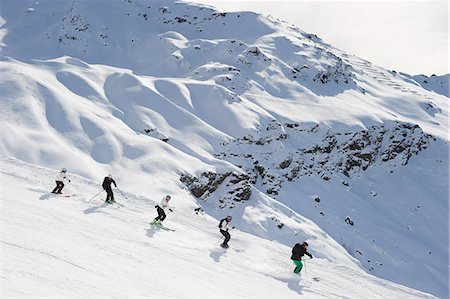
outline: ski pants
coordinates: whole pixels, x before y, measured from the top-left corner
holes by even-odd
[[[114,201],[114,195],[111,188],[106,188],[105,190],[107,194],[106,202],[107,201]]]
[[[227,245],[227,244],[231,237],[229,232],[224,230],[220,229],[221,234],[225,237],[225,239],[223,243],[223,245]]]
[[[158,221],[158,220],[162,222],[166,217],[166,213],[165,215],[164,209],[163,209],[159,206],[155,207],[157,208],[158,216],[153,220],[157,221]]]
[[[61,193],[62,189],[63,189],[64,185],[63,181],[55,181],[57,185],[53,190],[52,193]]]
[[[299,274],[303,267],[302,261],[301,263],[301,260],[293,260],[293,262],[296,266],[295,270],[294,268],[294,273]]]

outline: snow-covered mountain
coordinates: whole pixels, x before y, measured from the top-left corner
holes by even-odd
[[[288,23],[249,12],[223,13],[205,6],[174,1],[3,1],[0,20],[1,60],[0,94],[1,98],[2,200],[3,295],[11,296],[217,296],[324,297],[431,297],[409,287],[444,298],[448,297],[448,164],[448,98],[427,90],[403,74],[391,72],[338,49]],[[291,272],[290,250],[294,244],[306,239],[315,258],[308,263],[301,285]],[[155,231],[144,222],[156,216],[154,206],[164,194],[172,194],[175,211],[165,222],[177,232]],[[117,200],[125,203],[123,208],[102,205],[103,194],[93,199],[105,174],[112,173],[127,199],[116,189]],[[217,248],[219,218],[233,214],[232,249],[226,252]],[[57,198],[45,193],[53,188],[53,177],[61,167],[68,167],[72,182],[63,191],[75,197]]]
[[[446,74],[444,75],[438,76],[434,74],[430,76],[422,75],[416,75],[412,76],[407,74],[402,73],[400,74],[415,81],[426,90],[433,91],[437,93],[445,96],[450,98],[449,86],[450,74]]]

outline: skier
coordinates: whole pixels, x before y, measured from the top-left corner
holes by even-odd
[[[303,244],[296,243],[292,250],[292,254],[291,258],[296,266],[295,270],[294,268],[294,273],[299,274],[303,267],[303,265],[301,261],[303,255],[308,255],[312,260],[313,256],[308,252],[307,253],[308,243],[306,242],[301,243]]]
[[[221,220],[220,221],[219,226],[220,232],[225,238],[222,244],[221,243],[221,247],[225,248],[229,248],[228,243],[231,237],[229,232],[228,232],[230,228],[229,227],[229,223],[231,222],[232,218],[230,215],[225,218]],[[233,226],[232,228],[234,228]]]
[[[169,200],[170,202],[171,196],[169,195],[167,195],[163,197],[160,204],[155,206],[156,210],[157,208],[158,216],[150,223],[152,224],[156,224],[161,225],[161,223],[166,217],[165,211],[166,209],[170,211],[170,212],[174,212],[173,211],[169,205]]]
[[[114,179],[113,179],[111,174],[107,174],[109,175],[105,177],[103,182],[102,185],[103,189],[107,192],[107,196],[105,202],[108,203],[113,203],[115,202],[114,197],[114,195],[111,188],[111,184],[112,182],[117,189],[116,181],[115,183]]]
[[[62,190],[64,186],[64,182],[62,181],[67,180],[69,183],[70,181],[71,180],[67,178],[66,173],[67,172],[66,168],[62,168],[61,172],[57,174],[57,176],[55,180],[56,184],[56,186],[51,193],[58,194],[62,194]]]

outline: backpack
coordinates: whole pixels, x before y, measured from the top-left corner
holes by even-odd
[[[226,219],[222,219],[219,223],[218,227],[221,228],[222,228],[222,225],[223,221],[226,221]]]

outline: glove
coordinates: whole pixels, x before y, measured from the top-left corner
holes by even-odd
[[[68,181],[71,182],[70,178]]]
[[[232,229],[235,229],[235,226],[233,226]]]
[[[168,210],[171,212],[173,212],[173,210],[171,209]]]

